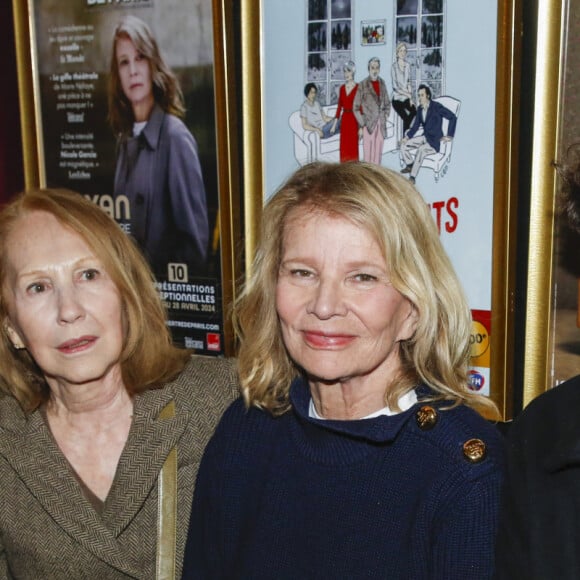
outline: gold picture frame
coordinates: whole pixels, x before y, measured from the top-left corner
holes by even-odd
[[[495,71],[494,130],[492,158],[493,168],[492,192],[493,202],[493,218],[490,254],[492,265],[489,283],[491,287],[491,325],[493,329],[489,336],[491,389],[489,395],[498,406],[504,419],[511,418],[512,412],[514,310],[515,276],[515,254],[518,116],[514,114],[514,102],[518,101],[519,46],[522,8],[520,0],[490,2],[492,8],[496,8],[497,19],[496,38],[497,50],[490,70]],[[265,56],[272,45],[265,39],[272,23],[267,22],[264,14],[266,6],[278,15],[288,9],[289,5],[275,6],[265,0],[240,0],[243,83],[242,105],[245,226],[245,252],[247,259],[246,275],[251,275],[251,258],[254,254],[259,236],[261,208],[269,188],[266,182],[267,156],[272,149],[264,128],[265,111],[268,105],[264,76],[269,72]],[[392,42],[388,36],[393,29],[394,9],[387,0],[384,12],[369,14],[357,0],[351,0],[353,7],[352,31],[359,28],[358,21],[385,19],[387,23],[387,45]],[[297,31],[297,17],[280,26],[274,27],[281,43],[294,34],[305,35],[303,24]],[[303,0],[292,7],[300,14],[303,22],[308,10],[308,0]],[[302,55],[293,52],[294,47],[285,47],[288,57],[305,61]],[[448,11],[455,11],[460,4],[449,0],[445,4]],[[358,43],[353,38],[352,52],[356,53]],[[279,64],[286,74],[286,60]],[[362,56],[356,60],[367,63]],[[486,10],[485,2],[478,7]],[[288,173],[293,169],[289,163]]]
[[[170,41],[174,59],[184,72],[180,84],[189,83],[189,89],[212,99],[213,116],[195,110],[195,103],[186,110],[186,124],[197,112],[202,142],[198,140],[200,156],[212,160],[209,169],[204,168],[204,179],[209,179],[211,192],[206,184],[209,212],[211,216],[208,253],[215,257],[209,274],[205,273],[196,284],[208,280],[207,287],[218,297],[202,297],[210,304],[210,298],[217,304],[214,314],[184,312],[182,318],[187,319],[207,337],[207,342],[201,350],[209,349],[208,354],[234,355],[234,338],[229,313],[236,294],[236,281],[241,279],[242,257],[236,249],[240,244],[240,205],[236,87],[225,79],[234,75],[234,0],[184,0],[167,15],[161,3],[143,0],[133,6],[126,2],[122,5],[96,0],[87,0],[73,5],[65,0],[13,0],[13,4],[23,148],[25,187],[65,187],[83,192],[64,179],[61,183],[47,157],[46,133],[52,149],[56,140],[54,127],[46,128],[50,121],[46,106],[47,71],[52,65],[38,62],[39,54],[54,56],[53,44],[62,51],[70,49],[79,62],[83,60],[83,42],[90,44],[94,52],[110,50],[107,40],[112,37],[111,22],[113,10],[119,19],[129,12],[141,18],[176,29],[191,22],[197,13],[191,9],[196,7],[206,15],[211,11],[211,26],[204,30],[203,41],[209,45],[196,50],[205,55],[202,65],[190,65],[185,56],[181,59],[170,30],[162,30],[163,36]],[[106,70],[102,65],[106,55],[100,54],[100,70],[90,75],[97,87],[91,95],[85,97],[85,105],[100,108],[102,123],[106,127],[106,109],[102,92]],[[87,42],[88,34],[71,37],[61,42],[59,33],[74,29],[90,31],[93,38]],[[182,30],[176,43],[191,42],[191,36]],[[55,58],[53,69],[62,72],[61,62]],[[98,30],[101,22],[108,24],[107,32]],[[41,28],[47,21],[53,24],[50,30]],[[39,29],[43,45],[39,46]],[[204,74],[196,79],[197,70]],[[92,58],[86,50],[87,61]],[[207,53],[212,55],[208,65]],[[88,129],[102,130],[89,125]],[[170,323],[173,314],[169,308]],[[182,13],[183,24],[178,18]],[[103,149],[112,148],[108,143]],[[179,302],[168,303],[182,306]]]
[[[522,403],[524,407],[537,396],[577,373],[580,368],[580,347],[578,323],[578,281],[568,278],[560,264],[562,226],[558,218],[558,192],[560,185],[553,162],[566,163],[569,147],[580,142],[580,103],[575,96],[578,91],[577,69],[580,59],[576,40],[580,30],[580,12],[576,4],[567,0],[539,0],[538,5],[536,40],[534,109],[530,203],[530,228],[529,233],[525,345]],[[574,312],[570,306],[575,302]],[[568,307],[561,306],[568,301]]]

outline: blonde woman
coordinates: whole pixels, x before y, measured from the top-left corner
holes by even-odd
[[[471,392],[468,385],[471,317],[462,289],[440,242],[435,222],[419,193],[404,178],[376,164],[351,163],[312,164],[299,169],[265,205],[261,241],[251,277],[236,307],[236,321],[240,336],[239,367],[244,397],[228,409],[205,453],[199,473],[184,564],[184,578],[346,578],[481,579],[491,577],[503,458],[502,436],[475,409],[495,410],[492,402]]]

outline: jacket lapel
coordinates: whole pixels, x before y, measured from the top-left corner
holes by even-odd
[[[80,486],[71,472],[71,468],[53,438],[40,413],[36,411],[26,419],[18,420],[18,430],[2,430],[0,438],[0,451],[38,502],[54,521],[70,536],[98,558],[134,578],[142,567],[118,544],[117,537],[135,517],[156,484],[159,473],[169,452],[176,444],[188,423],[188,414],[177,408],[173,418],[158,420],[159,413],[173,397],[170,385],[163,389],[148,391],[136,397],[133,423],[103,512],[100,517],[84,496]]]
[[[70,536],[98,558],[108,562],[113,566],[131,576],[140,568],[131,560],[131,555],[121,550],[112,531],[106,527],[103,521],[85,498],[79,485],[71,472],[70,466],[58,448],[39,412],[37,410],[25,423],[24,432],[16,433],[4,431],[1,438],[0,451],[11,465],[29,491],[53,520]]]
[[[158,418],[159,413],[172,398],[172,392],[170,388],[148,391],[137,398],[135,404],[133,422],[127,443],[120,459],[118,468],[102,515],[104,520],[115,535],[119,535],[132,521],[157,483],[158,476],[168,454],[176,444],[186,427],[190,416],[178,408],[174,417],[163,419]]]
[[[156,104],[146,125],[141,134],[143,138],[150,150],[155,150],[159,147],[159,143],[161,136],[161,129],[165,114],[159,105]]]
[[[369,84],[369,92],[377,105],[378,107],[380,104],[380,95],[376,93],[372,82],[369,78],[368,82]],[[379,93],[381,90],[381,85],[379,80]]]

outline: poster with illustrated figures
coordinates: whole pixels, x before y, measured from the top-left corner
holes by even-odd
[[[63,187],[83,194],[114,218],[137,243],[152,267],[176,344],[207,354],[222,354],[224,346],[221,277],[220,236],[218,226],[218,176],[216,144],[212,0],[123,0],[32,0],[30,9],[39,123],[38,137],[43,154],[41,172],[48,187]]]
[[[462,281],[473,313],[471,387],[482,394],[490,394],[490,339],[492,331],[492,293],[496,103],[496,69],[498,34],[498,2],[461,0],[300,0],[290,3],[280,0],[266,0],[261,3],[263,65],[261,79],[263,106],[263,162],[266,199],[298,167],[317,160],[339,162],[361,159],[393,169],[414,183],[431,209],[444,245]]]

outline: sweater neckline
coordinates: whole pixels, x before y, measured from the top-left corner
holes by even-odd
[[[292,404],[292,422],[291,433],[300,452],[314,461],[327,464],[352,463],[361,459],[394,441],[405,425],[414,414],[419,402],[399,414],[355,420],[339,420],[317,419],[309,416],[310,391],[307,381],[303,378],[296,378],[290,387],[290,400]]]

